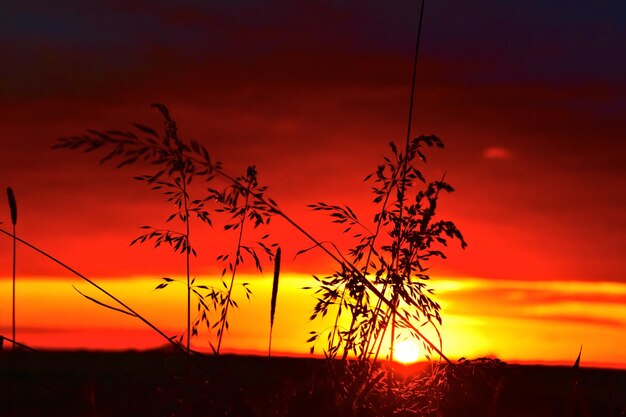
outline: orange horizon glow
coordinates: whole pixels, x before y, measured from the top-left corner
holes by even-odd
[[[435,299],[441,303],[444,323],[441,329],[445,354],[453,359],[489,356],[513,363],[573,364],[579,346],[583,345],[582,364],[586,366],[607,366],[626,369],[626,353],[620,347],[626,343],[624,304],[615,301],[615,297],[626,296],[626,284],[607,282],[598,283],[539,281],[496,281],[472,278],[460,279],[432,279],[432,287],[436,289]],[[17,340],[35,348],[46,349],[139,350],[160,348],[168,343],[138,320],[101,307],[86,300],[73,289],[73,285],[88,295],[100,297],[87,285],[77,280],[45,278],[22,279],[18,280],[17,317]],[[309,345],[305,341],[310,330],[319,330],[330,324],[328,320],[321,322],[308,321],[314,301],[311,291],[303,291],[301,287],[313,285],[310,276],[286,274],[281,280],[273,339],[273,355],[308,356]],[[179,335],[184,327],[184,287],[155,291],[157,279],[138,277],[128,279],[98,279],[98,283],[130,305],[169,335]],[[242,277],[239,282],[248,281],[253,291],[252,301],[246,302],[241,293],[235,295],[241,307],[233,312],[230,329],[223,341],[224,353],[267,354],[269,327],[269,301],[271,282],[270,278]],[[210,352],[206,330],[191,343],[195,349]],[[0,283],[0,305],[11,305],[8,297],[10,286],[5,278]],[[10,334],[10,316],[0,310],[0,332],[5,335]],[[414,362],[406,357],[410,352],[396,352],[396,359],[401,362]],[[315,352],[320,354],[325,346],[318,344]],[[421,347],[418,360],[425,360]],[[601,299],[612,299],[607,306]],[[213,285],[220,280],[206,280]]]

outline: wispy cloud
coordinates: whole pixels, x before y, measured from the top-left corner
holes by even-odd
[[[513,157],[511,151],[503,147],[496,146],[492,146],[484,149],[483,153],[483,157],[487,159],[494,159],[507,160]]]
[[[597,283],[566,281],[509,281],[473,280],[471,281],[459,281],[460,287],[442,285],[441,292],[442,304],[447,313],[471,317],[498,318],[538,321],[544,324],[548,322],[573,322],[590,325],[600,325],[624,328],[626,323],[623,319],[626,305],[626,285],[619,283],[601,282]]]
[[[438,297],[443,308],[444,324],[443,328],[444,338],[448,344],[448,353],[466,355],[468,350],[475,355],[493,353],[508,360],[537,361],[561,361],[582,343],[585,347],[587,364],[600,364],[623,367],[626,362],[623,350],[615,347],[624,345],[626,308],[624,302],[626,294],[626,285],[619,282],[491,280],[476,278],[467,278],[460,280],[441,281],[433,280],[431,284],[438,290]]]

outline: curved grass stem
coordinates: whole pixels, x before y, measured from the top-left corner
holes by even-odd
[[[132,315],[136,317],[166,340],[175,348],[183,353],[187,353],[185,349],[143,316],[129,306],[118,298],[95,282],[52,255],[21,238],[1,228],[0,229],[0,233],[14,239],[24,245],[41,254],[70,272],[84,281],[113,301],[123,309]]]

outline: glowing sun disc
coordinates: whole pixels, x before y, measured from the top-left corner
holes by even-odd
[[[419,346],[415,341],[411,340],[402,340],[397,342],[394,346],[394,360],[398,362],[405,363],[413,363],[418,361],[419,355]]]

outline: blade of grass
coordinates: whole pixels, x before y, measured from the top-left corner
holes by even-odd
[[[568,417],[573,417],[578,414],[575,412],[581,410],[577,410],[577,405],[579,405],[581,392],[580,389],[580,377],[579,373],[580,363],[582,351],[582,344],[581,346],[577,358],[573,366],[573,374],[571,390],[569,399],[568,410]]]
[[[118,298],[92,280],[88,278],[65,263],[48,253],[25,240],[1,228],[0,229],[0,233],[12,238],[51,260],[89,284],[110,299],[119,305],[129,313],[133,315],[160,335],[179,351],[185,354],[188,352],[179,344],[178,344],[152,323]]]
[[[579,369],[580,365],[581,356],[582,352],[582,345],[581,345],[579,353],[573,367],[575,369]]]
[[[72,285],[75,291],[79,293],[80,295],[94,303],[109,309],[128,315],[132,317],[137,317],[137,315],[135,314],[129,313],[129,312],[122,309],[117,308],[102,302],[96,299],[85,294]]]
[[[2,350],[3,341],[5,340],[12,343],[14,345],[18,346],[23,349],[29,351],[33,352],[37,352],[37,350],[32,348],[29,346],[12,339],[2,336],[0,336],[0,350]]]
[[[272,340],[274,320],[275,316],[280,273],[281,253],[281,248],[279,247],[276,252],[274,260],[274,272],[272,290],[271,298],[270,315],[270,328],[269,343],[268,356],[271,357]]]
[[[17,206],[15,196],[13,191],[11,187],[7,187],[7,193],[10,210],[12,224],[15,225],[17,224]]]
[[[7,193],[8,201],[10,209],[11,219],[13,230],[13,247],[12,270],[12,329],[13,351],[16,347],[16,301],[16,246],[15,233],[16,235],[17,213],[17,206],[14,193],[11,187],[7,187]]]

